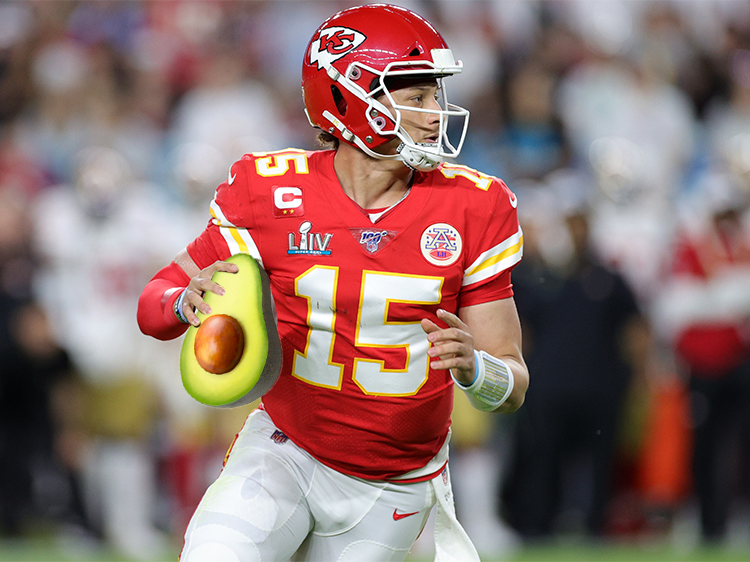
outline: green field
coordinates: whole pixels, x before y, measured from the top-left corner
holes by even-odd
[[[679,552],[667,545],[659,544],[644,546],[636,546],[632,544],[579,545],[555,545],[540,547],[527,547],[506,557],[486,558],[482,562],[746,562],[750,561],[750,550],[735,550],[724,548],[698,548],[688,552]],[[128,560],[108,551],[71,544],[58,544],[53,540],[13,541],[0,541],[0,562],[124,562]],[[432,562],[433,559],[409,557],[406,562]],[[149,562],[175,562],[176,558],[158,559]]]

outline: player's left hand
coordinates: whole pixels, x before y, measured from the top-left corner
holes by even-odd
[[[447,324],[448,328],[442,328],[430,320],[425,318],[421,320],[421,327],[428,334],[427,339],[432,345],[428,350],[428,357],[439,359],[432,361],[431,367],[435,369],[452,369],[453,376],[462,383],[469,385],[473,381],[475,372],[474,339],[467,325],[455,315],[440,308],[437,312],[438,318]]]

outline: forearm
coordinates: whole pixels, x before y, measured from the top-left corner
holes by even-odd
[[[189,326],[175,317],[174,306],[181,293],[190,282],[190,278],[180,266],[173,262],[158,272],[145,287],[139,299],[137,315],[138,325],[143,333],[160,340],[166,340],[173,339],[183,334]]]
[[[522,344],[520,323],[513,298],[462,308],[459,313],[473,335],[474,349],[490,355],[484,357],[484,370],[475,367],[474,374],[478,375],[484,373],[488,376],[487,389],[482,390],[480,383],[474,386],[477,396],[468,396],[474,406],[481,410],[503,413],[511,413],[520,408],[524,401],[529,382],[529,373],[521,352]],[[477,379],[466,375],[471,373],[463,372],[461,379],[462,386],[468,395],[472,393],[471,389],[466,389],[467,383],[476,383]],[[496,396],[505,386],[510,389],[505,396]],[[488,401],[483,404],[474,399],[483,397]]]
[[[497,357],[484,351],[474,351],[475,370],[473,379],[468,383],[456,377],[456,373],[452,371],[454,381],[466,394],[471,404],[477,409],[488,412],[511,413],[517,410],[523,404],[528,386],[528,372],[522,359],[510,356]]]
[[[498,413],[512,413],[519,409],[524,403],[529,384],[529,373],[524,360],[509,356],[499,357],[508,365],[512,372],[514,378],[514,382],[512,391],[503,404],[494,411]]]

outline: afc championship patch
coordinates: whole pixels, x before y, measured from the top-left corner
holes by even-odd
[[[420,247],[423,257],[429,262],[434,265],[441,266],[449,266],[456,262],[460,256],[462,249],[462,240],[458,230],[446,223],[437,223],[428,227],[423,233],[420,240]]]

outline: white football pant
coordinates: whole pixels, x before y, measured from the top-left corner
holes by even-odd
[[[221,474],[208,489],[191,520],[186,533],[181,562],[334,562],[403,561],[423,528],[436,499],[434,488],[429,481],[409,484],[366,480],[344,475],[320,463],[278,431],[265,411],[257,410],[251,414],[239,434]]]

